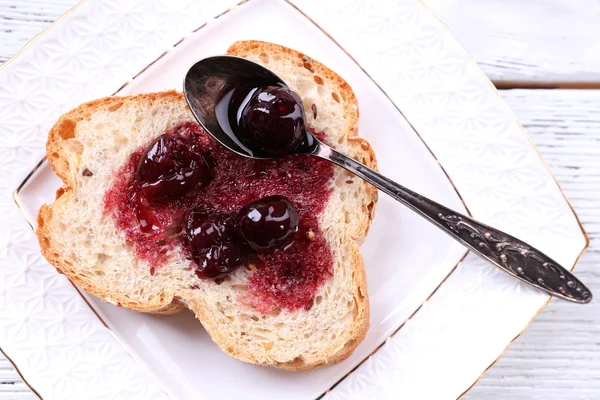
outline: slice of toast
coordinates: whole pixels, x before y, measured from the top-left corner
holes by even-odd
[[[285,309],[266,315],[238,302],[246,287],[249,269],[239,268],[223,283],[198,279],[182,251],[174,251],[167,263],[151,273],[151,265],[138,258],[112,218],[103,212],[104,197],[119,170],[134,152],[171,128],[194,119],[181,93],[173,91],[124,97],[109,97],[84,104],[62,116],[50,131],[47,144],[48,161],[64,183],[52,205],[43,205],[39,213],[37,233],[43,254],[52,265],[85,290],[111,303],[139,311],[165,315],[175,313],[185,308],[192,310],[218,346],[227,353],[243,361],[291,370],[306,370],[341,361],[349,355],[363,339],[369,327],[369,308],[363,263],[358,246],[365,237],[374,214],[377,193],[374,188],[336,166],[334,171],[333,190],[319,218],[319,226],[330,247],[333,257],[333,274],[317,291],[313,305],[309,310],[289,311]],[[343,79],[323,65],[298,52],[275,44],[254,41],[236,42],[227,53],[253,60],[272,70],[302,97],[307,111],[307,124],[315,131],[324,132],[327,144],[376,169],[375,154],[366,140],[357,137],[358,105],[353,91]]]

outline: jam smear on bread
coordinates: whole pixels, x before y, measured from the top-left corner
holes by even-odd
[[[292,310],[309,309],[317,290],[333,272],[333,259],[329,245],[319,229],[318,218],[332,191],[333,166],[327,161],[305,156],[290,156],[269,160],[256,160],[237,155],[216,142],[197,123],[187,122],[173,128],[131,155],[128,161],[115,175],[115,179],[104,200],[105,212],[115,218],[117,228],[123,233],[138,257],[156,269],[167,262],[171,252],[183,250],[199,278],[222,278],[241,264],[252,270],[244,299],[265,314],[277,308]],[[257,228],[267,235],[262,238],[253,231],[261,222],[249,223],[250,214],[256,217],[282,218],[283,228],[268,223]],[[174,185],[177,196],[170,190]],[[269,201],[274,209],[269,212]]]

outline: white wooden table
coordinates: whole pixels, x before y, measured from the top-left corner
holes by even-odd
[[[483,70],[496,84],[505,100],[513,109],[558,179],[577,212],[591,239],[590,247],[580,260],[576,268],[577,275],[598,295],[591,305],[581,306],[554,300],[464,398],[469,400],[484,399],[555,399],[600,400],[600,89],[600,0],[425,0],[428,5],[451,30],[471,53]],[[75,4],[79,0],[0,0],[0,64],[16,53],[25,43]],[[36,399],[9,363],[0,356],[0,400]]]

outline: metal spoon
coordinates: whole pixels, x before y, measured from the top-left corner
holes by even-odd
[[[375,171],[319,141],[307,130],[304,143],[292,153],[316,156],[330,161],[357,175],[428,220],[475,253],[517,278],[554,296],[578,303],[587,303],[591,301],[592,295],[588,288],[567,270],[537,249],[514,237],[452,210],[406,188]],[[223,120],[219,121],[219,102],[235,88],[251,82],[261,82],[265,85],[282,84],[282,80],[269,70],[256,63],[240,58],[228,56],[217,56],[200,60],[189,69],[184,81],[184,91],[185,97],[196,119],[210,135],[226,147],[243,156],[254,158],[269,158],[262,154],[246,147],[238,141],[228,128],[223,129]]]

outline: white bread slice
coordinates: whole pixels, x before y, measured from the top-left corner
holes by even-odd
[[[149,263],[138,259],[122,233],[118,231],[113,220],[102,212],[104,196],[114,179],[114,175],[135,151],[169,129],[187,121],[194,121],[182,94],[172,91],[125,97],[109,97],[84,104],[62,116],[49,133],[47,155],[52,168],[64,183],[53,205],[43,205],[39,213],[37,233],[43,254],[52,265],[85,290],[111,303],[139,311],[161,314],[173,314],[187,307],[194,312],[215,342],[223,351],[243,361],[293,370],[306,370],[341,361],[349,355],[364,338],[369,326],[369,308],[363,263],[358,245],[364,239],[374,214],[377,193],[374,188],[339,168],[334,168],[334,189],[319,219],[319,226],[330,246],[334,258],[333,275],[318,289],[312,309],[297,311],[280,310],[276,313],[265,315],[239,302],[239,295],[244,292],[250,270],[240,267],[224,283],[198,279],[181,251],[173,251],[167,264],[151,275]],[[321,64],[296,51],[269,43],[250,41],[235,43],[227,53],[256,61],[271,69],[304,99],[309,127],[326,134],[325,142],[371,167],[377,168],[374,153],[367,141],[357,137],[358,106],[354,93],[344,80]],[[82,175],[87,168],[93,176]],[[312,113],[314,103],[318,117]]]

